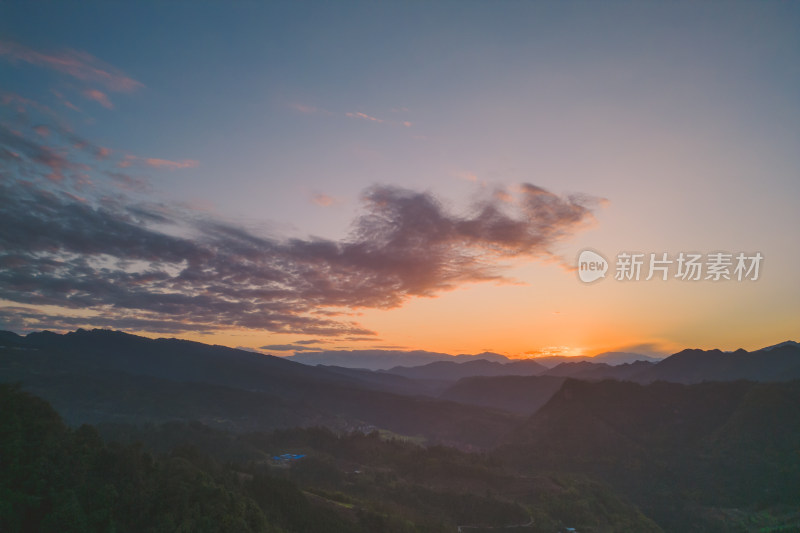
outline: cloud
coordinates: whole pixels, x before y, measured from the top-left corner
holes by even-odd
[[[148,167],[153,168],[172,170],[180,169],[193,168],[199,166],[198,160],[187,159],[176,161],[157,158],[145,158],[136,156],[131,154],[127,154],[122,159],[118,161],[116,166],[119,168],[128,168],[136,164],[142,164]]]
[[[98,90],[94,89],[88,89],[83,91],[83,95],[88,99],[96,102],[108,109],[112,109],[115,107],[111,102],[106,94]]]
[[[237,346],[236,349],[255,353],[263,353],[258,349],[254,348],[245,346]]]
[[[325,341],[318,339],[309,339],[307,340],[302,340],[296,341],[292,344],[303,345],[320,344],[325,342]],[[375,340],[371,337],[368,337],[372,340]]]
[[[78,135],[49,108],[39,103],[12,93],[0,93],[0,105],[13,117],[7,121],[0,121],[0,179],[37,182],[48,181],[51,187],[60,188],[64,191],[86,195],[90,185],[96,196],[115,194],[120,190],[132,193],[144,193],[152,190],[146,176],[132,174],[127,169],[135,164],[139,167],[175,169],[192,168],[198,165],[197,161],[187,159],[173,161],[164,159],[144,158],[129,154],[113,158],[117,154],[115,150],[95,144]],[[114,190],[108,191],[106,185],[113,185]]]
[[[117,92],[131,92],[143,87],[143,84],[128,76],[119,70],[84,52],[69,49],[55,53],[46,53],[35,50],[18,43],[10,41],[0,41],[0,56],[13,63],[22,62],[60,72],[82,81],[101,85],[109,90]]]
[[[328,195],[321,193],[316,193],[312,195],[312,201],[317,205],[325,207],[332,205],[336,203],[336,199]]]
[[[281,345],[280,344],[276,345],[268,345],[260,347],[261,350],[274,351],[316,351],[318,348],[311,348],[300,345],[292,344],[285,344]]]
[[[24,176],[38,173],[36,169],[45,168],[44,178],[54,182],[62,182],[69,172],[75,178],[79,172],[86,170],[86,165],[70,160],[65,149],[57,149],[34,141],[24,136],[21,132],[7,128],[4,124],[0,124],[0,145],[2,149],[0,153],[0,161],[4,161],[10,168],[15,168],[19,174]]]
[[[373,116],[371,116],[361,112],[345,112],[345,116],[352,118],[357,118],[361,119],[375,122],[383,124],[384,120]]]
[[[288,105],[292,109],[301,113],[308,114],[312,114],[316,113],[321,110],[315,107],[298,103],[292,103]]]
[[[433,195],[390,186],[375,186],[363,192],[363,213],[354,220],[352,234],[339,241],[320,239],[273,240],[199,213],[163,208],[157,211],[146,206],[126,207],[124,202],[101,204],[79,201],[62,193],[44,190],[26,181],[0,183],[0,228],[0,299],[35,306],[57,306],[66,310],[91,310],[95,318],[73,318],[45,313],[25,319],[28,326],[132,327],[171,332],[200,331],[229,327],[324,336],[368,337],[375,334],[346,317],[326,314],[329,309],[394,308],[415,297],[431,297],[467,283],[503,279],[504,260],[521,257],[532,259],[547,257],[549,247],[591,219],[591,198],[562,197],[530,184],[518,187],[514,203],[499,203],[491,197],[477,204],[465,216],[448,213]]]
[[[452,174],[459,179],[470,182],[475,183],[478,181],[477,175],[473,173],[464,171],[459,171]]]
[[[56,90],[51,91],[56,98],[66,107],[74,111],[81,112],[80,108],[79,108],[71,102],[61,93]]]
[[[117,166],[120,168],[127,168],[133,165],[134,161],[137,159],[136,156],[130,155],[125,155],[123,159],[122,160],[118,162]]]
[[[153,158],[144,158],[144,163],[148,166],[156,168],[164,168],[172,170],[176,169],[193,168],[198,166],[199,162],[195,160],[186,159],[179,161],[175,161]]]
[[[378,123],[395,126],[401,125],[407,128],[413,127],[413,123],[407,120],[401,121],[386,120],[378,117],[361,112],[332,112],[318,107],[295,102],[286,104],[289,108],[301,113],[310,115],[315,114],[319,114],[329,116],[341,116]],[[393,108],[389,111],[393,113],[408,112],[408,108]]]
[[[123,172],[110,171],[106,171],[103,173],[107,176],[123,190],[139,192],[147,192],[151,190],[150,184],[145,178],[139,177],[135,177]]]
[[[398,345],[375,345],[371,348],[378,350],[408,350],[408,346]],[[366,340],[368,339],[364,339],[362,340]]]

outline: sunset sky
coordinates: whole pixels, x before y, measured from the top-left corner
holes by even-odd
[[[754,349],[800,336],[800,2],[776,2],[218,2],[0,2],[0,328],[23,333],[40,329],[112,328],[150,336],[172,336],[283,355],[325,349],[420,349],[453,353],[497,352],[511,356],[596,354],[610,349],[665,354],[684,348]],[[616,257],[623,251],[662,255],[732,253],[731,280],[679,280],[673,263],[668,280],[614,280]],[[611,262],[607,278],[586,285],[575,272],[578,253],[589,247]],[[733,270],[736,254],[763,255],[758,280],[736,280]]]

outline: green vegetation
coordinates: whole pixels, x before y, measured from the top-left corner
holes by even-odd
[[[554,398],[497,451],[519,472],[569,472],[596,479],[624,495],[663,528],[672,531],[758,531],[762,528],[797,527],[798,517],[790,511],[800,508],[800,417],[796,414],[800,399],[800,382],[775,383],[729,382],[692,385],[658,382],[648,386],[612,381],[596,383],[568,380]]]
[[[517,531],[553,531],[565,525],[569,514],[563,509],[580,503],[586,510],[576,518],[603,531],[616,531],[621,524],[639,531],[658,531],[657,527],[634,508],[598,484],[573,478],[528,480],[508,472],[492,456],[472,454],[441,446],[426,448],[402,440],[381,438],[378,432],[338,436],[328,430],[316,428],[287,430],[268,434],[233,435],[196,424],[173,424],[139,429],[141,437],[163,439],[177,444],[168,454],[149,450],[145,445],[107,442],[92,425],[70,430],[47,403],[13,386],[0,385],[0,452],[0,531],[27,531],[158,532],[162,531],[301,532],[454,532],[457,525],[488,525],[523,524],[534,518],[532,526]],[[308,457],[292,463],[289,469],[270,466],[269,456],[283,450],[308,453]],[[104,427],[104,432],[130,436],[137,433],[129,427]],[[214,449],[222,443],[223,459],[214,456]],[[192,447],[180,442],[192,440]]]

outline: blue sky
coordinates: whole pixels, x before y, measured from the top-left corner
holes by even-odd
[[[796,273],[800,150],[800,7],[786,2],[653,2],[221,3],[60,3],[0,2],[0,88],[5,96],[2,118],[12,144],[24,137],[63,155],[71,167],[55,180],[52,167],[33,160],[24,168],[8,158],[2,177],[11,191],[46,191],[129,221],[134,207],[171,217],[169,222],[134,221],[158,233],[209,245],[208,227],[221,224],[260,238],[261,261],[275,265],[277,244],[294,270],[313,243],[370,245],[407,219],[392,219],[384,226],[357,218],[371,209],[379,219],[381,205],[420,207],[433,198],[448,227],[468,228],[446,243],[447,251],[425,263],[425,248],[401,247],[384,256],[356,261],[342,248],[332,256],[315,255],[314,269],[293,280],[316,280],[315,290],[247,297],[248,315],[227,311],[198,318],[196,307],[168,308],[133,297],[133,286],[85,289],[90,296],[56,290],[27,297],[24,283],[45,282],[43,265],[22,267],[8,261],[2,303],[8,329],[120,327],[146,334],[170,334],[256,348],[305,340],[321,330],[298,325],[311,315],[350,324],[348,333],[323,332],[325,348],[362,348],[387,345],[466,353],[490,348],[511,355],[553,351],[580,353],[634,347],[664,352],[684,346],[750,348],[796,336],[800,309]],[[584,246],[612,256],[625,249],[646,252],[760,252],[765,256],[763,277],[755,283],[603,283],[584,287],[567,268]],[[187,266],[149,252],[130,258],[128,252],[53,245],[27,248],[12,236],[21,255],[88,262],[95,272],[178,272]],[[146,287],[152,297],[174,290],[185,298],[208,297],[212,309],[235,306],[242,292],[213,292],[229,280],[215,265],[216,280],[191,287],[188,270],[180,285]],[[506,210],[542,238],[513,241],[481,227],[476,208],[490,204]],[[544,189],[559,208],[585,207],[574,220],[562,210],[547,223],[526,211],[524,182]],[[344,297],[339,293],[360,294],[359,276],[385,289],[378,298]],[[100,154],[70,147],[69,134],[104,150]],[[288,322],[250,319],[264,310],[293,317]],[[218,261],[232,249],[215,233],[213,250]],[[395,263],[407,253],[422,254],[404,270]],[[335,260],[346,263],[347,273],[330,274]],[[31,220],[7,216],[33,232]],[[62,275],[90,275],[74,267]]]

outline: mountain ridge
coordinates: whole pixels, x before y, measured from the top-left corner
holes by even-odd
[[[17,382],[51,402],[71,424],[110,422],[148,423],[175,420],[199,420],[209,425],[235,431],[267,430],[288,427],[318,425],[349,432],[360,427],[383,428],[401,435],[420,436],[431,442],[481,448],[491,446],[498,436],[509,431],[518,421],[514,415],[479,406],[467,405],[428,396],[392,393],[378,381],[319,367],[313,367],[263,354],[175,339],[150,339],[125,333],[105,330],[80,330],[69,334],[39,333],[26,336],[0,335],[0,376],[4,382]]]

